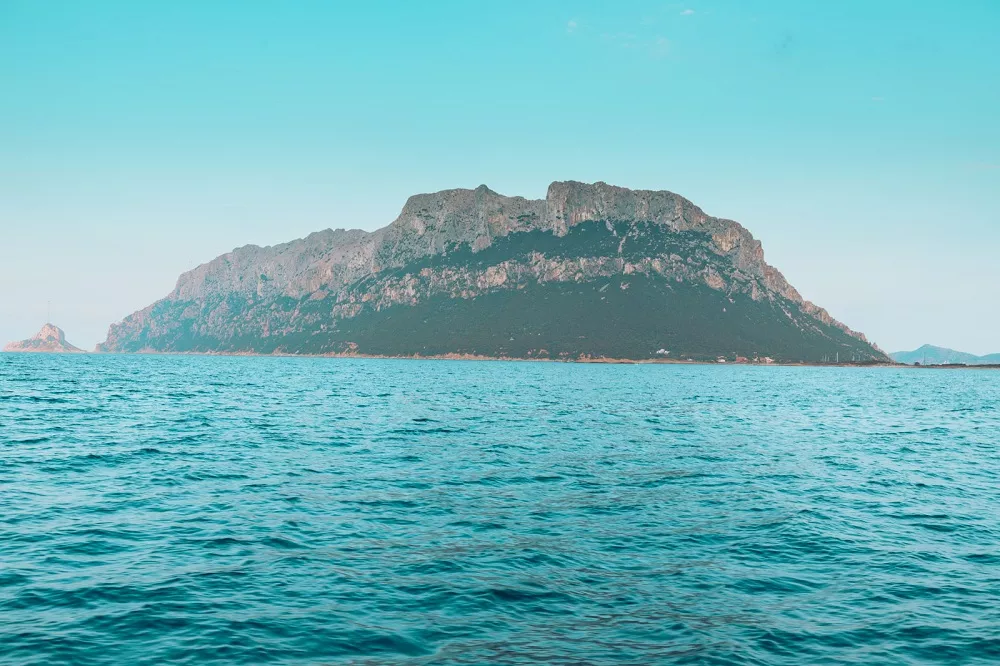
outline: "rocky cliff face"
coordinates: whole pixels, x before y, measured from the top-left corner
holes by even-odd
[[[803,297],[765,260],[761,246],[739,223],[709,216],[689,201],[671,192],[630,190],[601,183],[556,182],[550,186],[545,201],[502,196],[484,186],[410,197],[396,221],[376,232],[329,230],[276,247],[242,247],[182,276],[172,294],[112,327],[102,351],[358,353],[385,355],[475,354],[494,356],[566,358],[765,358],[816,361],[839,354],[842,359],[886,361],[885,354]]]
[[[4,347],[3,352],[66,353],[84,353],[82,350],[68,343],[64,331],[58,327],[47,323],[34,337],[23,341],[10,343]]]

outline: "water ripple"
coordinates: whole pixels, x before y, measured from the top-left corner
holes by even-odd
[[[0,663],[25,664],[661,664],[990,664],[1000,662],[1000,373],[829,369],[117,356],[3,356],[0,363]]]

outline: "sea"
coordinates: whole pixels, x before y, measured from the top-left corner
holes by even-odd
[[[887,368],[774,367],[244,357],[0,355],[0,664],[102,664],[1000,664],[1000,372]]]

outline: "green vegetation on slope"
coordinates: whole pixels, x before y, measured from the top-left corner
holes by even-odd
[[[773,293],[756,300],[750,297],[748,278],[736,279],[731,257],[712,251],[709,237],[701,232],[674,232],[663,226],[640,222],[588,222],[577,225],[563,238],[544,231],[516,233],[494,240],[486,249],[474,253],[468,245],[454,246],[401,267],[374,273],[334,292],[312,294],[299,299],[282,296],[267,299],[229,292],[200,302],[165,300],[154,305],[144,326],[111,349],[121,351],[229,352],[318,354],[347,353],[394,356],[462,354],[518,358],[563,358],[680,359],[703,360],[769,357],[778,361],[880,361],[886,358],[867,343],[804,312],[800,305]],[[445,276],[477,276],[506,261],[527,265],[537,257],[574,269],[602,258],[629,263],[665,257],[680,274],[578,272],[558,279],[514,278],[497,286],[472,289],[434,286]],[[710,270],[731,280],[733,288],[711,289],[700,276]],[[384,298],[399,291],[401,284],[417,285],[406,303]],[[333,316],[335,305],[350,302],[357,305],[353,316]]]

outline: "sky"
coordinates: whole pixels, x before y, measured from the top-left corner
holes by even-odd
[[[932,343],[975,353],[1000,352],[1000,29],[1000,1],[977,0],[948,3],[913,0],[691,0],[449,1],[188,1],[154,2],[3,0],[0,4],[0,341],[28,338],[50,317],[76,345],[91,348],[105,337],[108,325],[168,294],[181,273],[244,244],[271,245],[327,228],[379,228],[393,220],[410,194],[486,184],[502,194],[542,198],[552,180],[604,181],[625,187],[670,190],[688,197],[711,215],[739,220],[763,242],[766,257],[806,296],[890,352]]]

